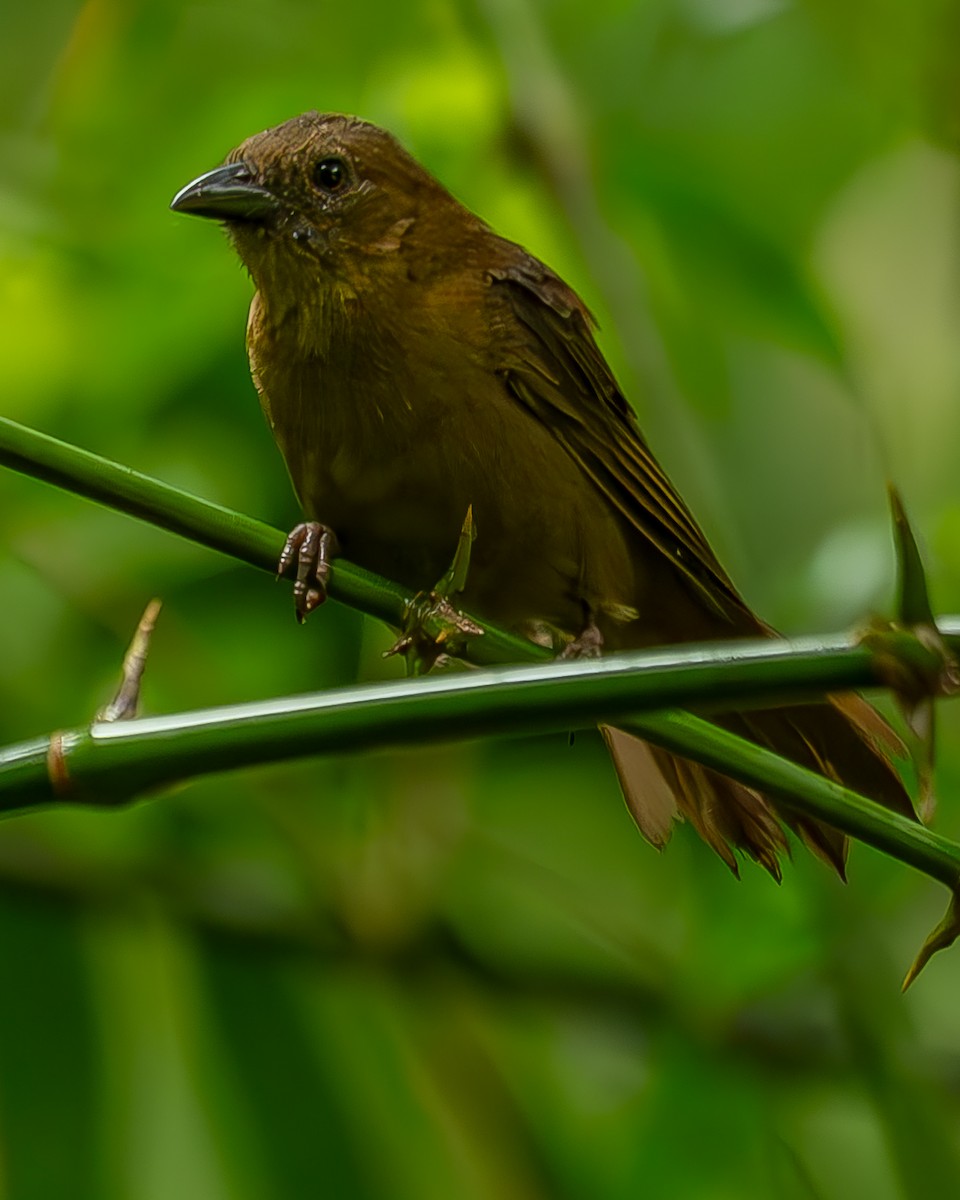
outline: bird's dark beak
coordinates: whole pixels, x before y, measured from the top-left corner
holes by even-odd
[[[273,193],[253,182],[253,173],[245,163],[239,162],[221,166],[202,175],[181,189],[172,200],[170,206],[172,210],[210,218],[231,221],[241,220],[252,221],[260,220],[276,212],[281,205]]]

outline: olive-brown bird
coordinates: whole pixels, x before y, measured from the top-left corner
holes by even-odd
[[[283,561],[298,560],[297,607],[301,618],[322,599],[331,554],[338,553],[413,590],[429,589],[447,568],[469,505],[478,531],[463,599],[466,610],[532,635],[547,628],[566,635],[574,652],[773,634],[746,606],[651,452],[593,336],[591,315],[579,297],[549,268],[466,209],[385,130],[350,116],[308,113],[247,139],[221,166],[190,183],[171,202],[174,209],[222,221],[256,285],[246,333],[252,376],[309,523],[294,530]],[[611,727],[604,731],[632,815],[651,842],[663,846],[675,817],[685,816],[736,872],[735,848],[747,852],[779,878],[778,852],[786,847],[781,818],[842,874],[847,842],[841,834],[810,819],[781,813],[759,792]],[[853,695],[817,704],[724,716],[723,725],[909,816],[913,807],[887,757],[897,739],[867,702]]]

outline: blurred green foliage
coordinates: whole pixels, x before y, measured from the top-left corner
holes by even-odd
[[[0,830],[0,1196],[24,1198],[523,1197],[868,1197],[885,1200],[955,1194],[960,1169],[960,955],[943,955],[904,1000],[897,981],[943,904],[938,889],[869,851],[855,850],[847,889],[802,854],[779,890],[749,866],[739,886],[686,828],[658,858],[634,832],[596,737],[578,735],[320,761],[212,780],[118,813],[56,812],[9,820]],[[894,575],[883,482],[895,478],[923,535],[936,608],[960,611],[958,184],[957,6],[944,0],[596,0],[533,0],[175,3],[171,0],[43,0],[0,9],[0,324],[4,413],[284,527],[296,519],[294,500],[257,408],[242,349],[249,285],[214,229],[167,213],[171,194],[248,134],[308,108],[353,111],[391,127],[468,205],[570,278],[602,320],[604,346],[635,403],[649,438],[752,603],[787,632],[835,628],[890,607]],[[154,593],[166,601],[147,674],[146,705],[156,713],[381,677],[387,634],[333,603],[300,630],[285,588],[164,534],[6,472],[0,483],[0,743],[84,721],[104,702],[142,605]],[[942,711],[938,828],[959,836],[960,722]]]

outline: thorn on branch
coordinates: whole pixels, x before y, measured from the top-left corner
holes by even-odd
[[[403,630],[395,643],[384,654],[385,658],[399,653],[406,658],[408,674],[424,675],[444,657],[458,655],[467,639],[483,635],[483,628],[457,609],[450,598],[463,591],[466,584],[473,540],[476,536],[471,505],[464,520],[451,566],[432,591],[419,593],[407,606]]]
[[[151,639],[162,604],[161,600],[154,598],[147,606],[139,622],[123,661],[121,684],[113,700],[97,713],[97,721],[110,722],[135,718],[139,707],[141,683]]]
[[[907,990],[936,952],[948,948],[960,935],[960,880],[953,888],[950,904],[944,917],[926,939],[902,984],[902,991]]]
[[[892,621],[874,621],[858,639],[873,652],[875,670],[880,680],[890,688],[909,728],[917,740],[915,757],[920,789],[919,813],[926,823],[931,819],[935,805],[933,782],[935,755],[935,699],[955,695],[960,689],[960,665],[937,628],[930,601],[926,578],[918,545],[898,491],[892,485],[888,488],[893,519],[898,571],[897,617]]]

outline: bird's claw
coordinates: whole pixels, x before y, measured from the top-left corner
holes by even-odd
[[[332,530],[318,522],[305,522],[297,525],[288,535],[277,566],[277,577],[286,576],[295,567],[294,585],[293,590],[297,620],[302,624],[308,615],[325,601],[332,560],[339,552],[339,544]]]
[[[590,618],[577,637],[566,643],[558,655],[558,659],[565,660],[588,658],[598,658],[602,656],[604,643],[602,634],[594,621]]]

